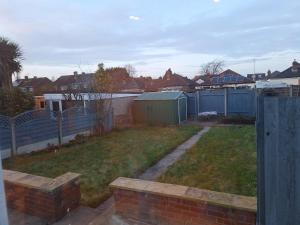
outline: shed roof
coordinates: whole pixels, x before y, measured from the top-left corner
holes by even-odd
[[[141,95],[136,99],[134,100],[175,100],[185,94],[181,91],[173,91],[171,92],[150,92],[144,93]]]

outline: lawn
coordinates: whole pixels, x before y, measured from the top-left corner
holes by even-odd
[[[169,170],[159,178],[159,181],[163,182],[183,185],[205,189],[236,194],[250,196],[256,196],[256,153],[255,130],[254,126],[234,126],[232,127],[217,127],[213,128],[199,140],[197,144],[178,162],[169,168]]]
[[[73,145],[69,147],[64,147],[57,151],[40,152],[17,157],[13,159],[4,160],[4,168],[53,178],[63,174],[69,171],[82,174],[81,181],[82,204],[92,206],[96,206],[110,195],[108,184],[120,176],[131,177],[135,177],[152,165],[178,145],[183,142],[197,132],[201,128],[191,125],[185,125],[181,126],[157,127],[137,127],[125,130],[115,131],[101,137],[95,137],[89,138],[87,142],[82,144]]]

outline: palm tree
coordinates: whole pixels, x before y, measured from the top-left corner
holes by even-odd
[[[0,37],[0,87],[10,89],[12,88],[12,76],[15,74],[19,73],[22,69],[21,61],[23,60],[22,54],[23,55],[19,45],[3,37]]]

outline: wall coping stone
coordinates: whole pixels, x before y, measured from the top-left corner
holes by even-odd
[[[170,184],[128,178],[120,177],[114,181],[110,184],[110,188],[115,189],[127,190],[132,191],[152,194],[169,197],[173,197],[192,201],[199,202],[204,202],[210,204],[224,207],[252,212],[257,212],[257,201],[256,197],[252,197],[237,195],[226,193],[218,192],[195,188],[185,186]]]
[[[7,170],[3,170],[3,177],[5,182],[9,182],[32,188],[37,189],[44,192],[52,192],[59,188],[63,186],[63,185],[78,179],[80,176],[80,174],[68,172],[58,177],[53,179],[40,176],[33,175],[16,171]]]

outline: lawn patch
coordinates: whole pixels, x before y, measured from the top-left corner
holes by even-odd
[[[82,203],[91,206],[96,206],[110,195],[108,184],[118,177],[122,176],[129,177],[135,177],[152,165],[178,145],[185,141],[199,130],[199,126],[186,125],[182,126],[156,127],[138,127],[130,129],[118,131],[114,131],[104,136],[91,138],[85,143],[63,148],[57,151],[40,152],[17,157],[13,159],[4,160],[4,168],[32,174],[54,178],[67,172],[74,172],[82,174],[81,181]]]
[[[172,166],[171,166],[169,170],[158,179],[162,182],[171,183],[195,187],[217,191],[250,196],[256,196],[256,155],[255,134],[255,130],[254,126],[236,126],[232,127],[217,127],[213,128],[199,140],[197,144],[190,150],[184,156],[181,160]]]

